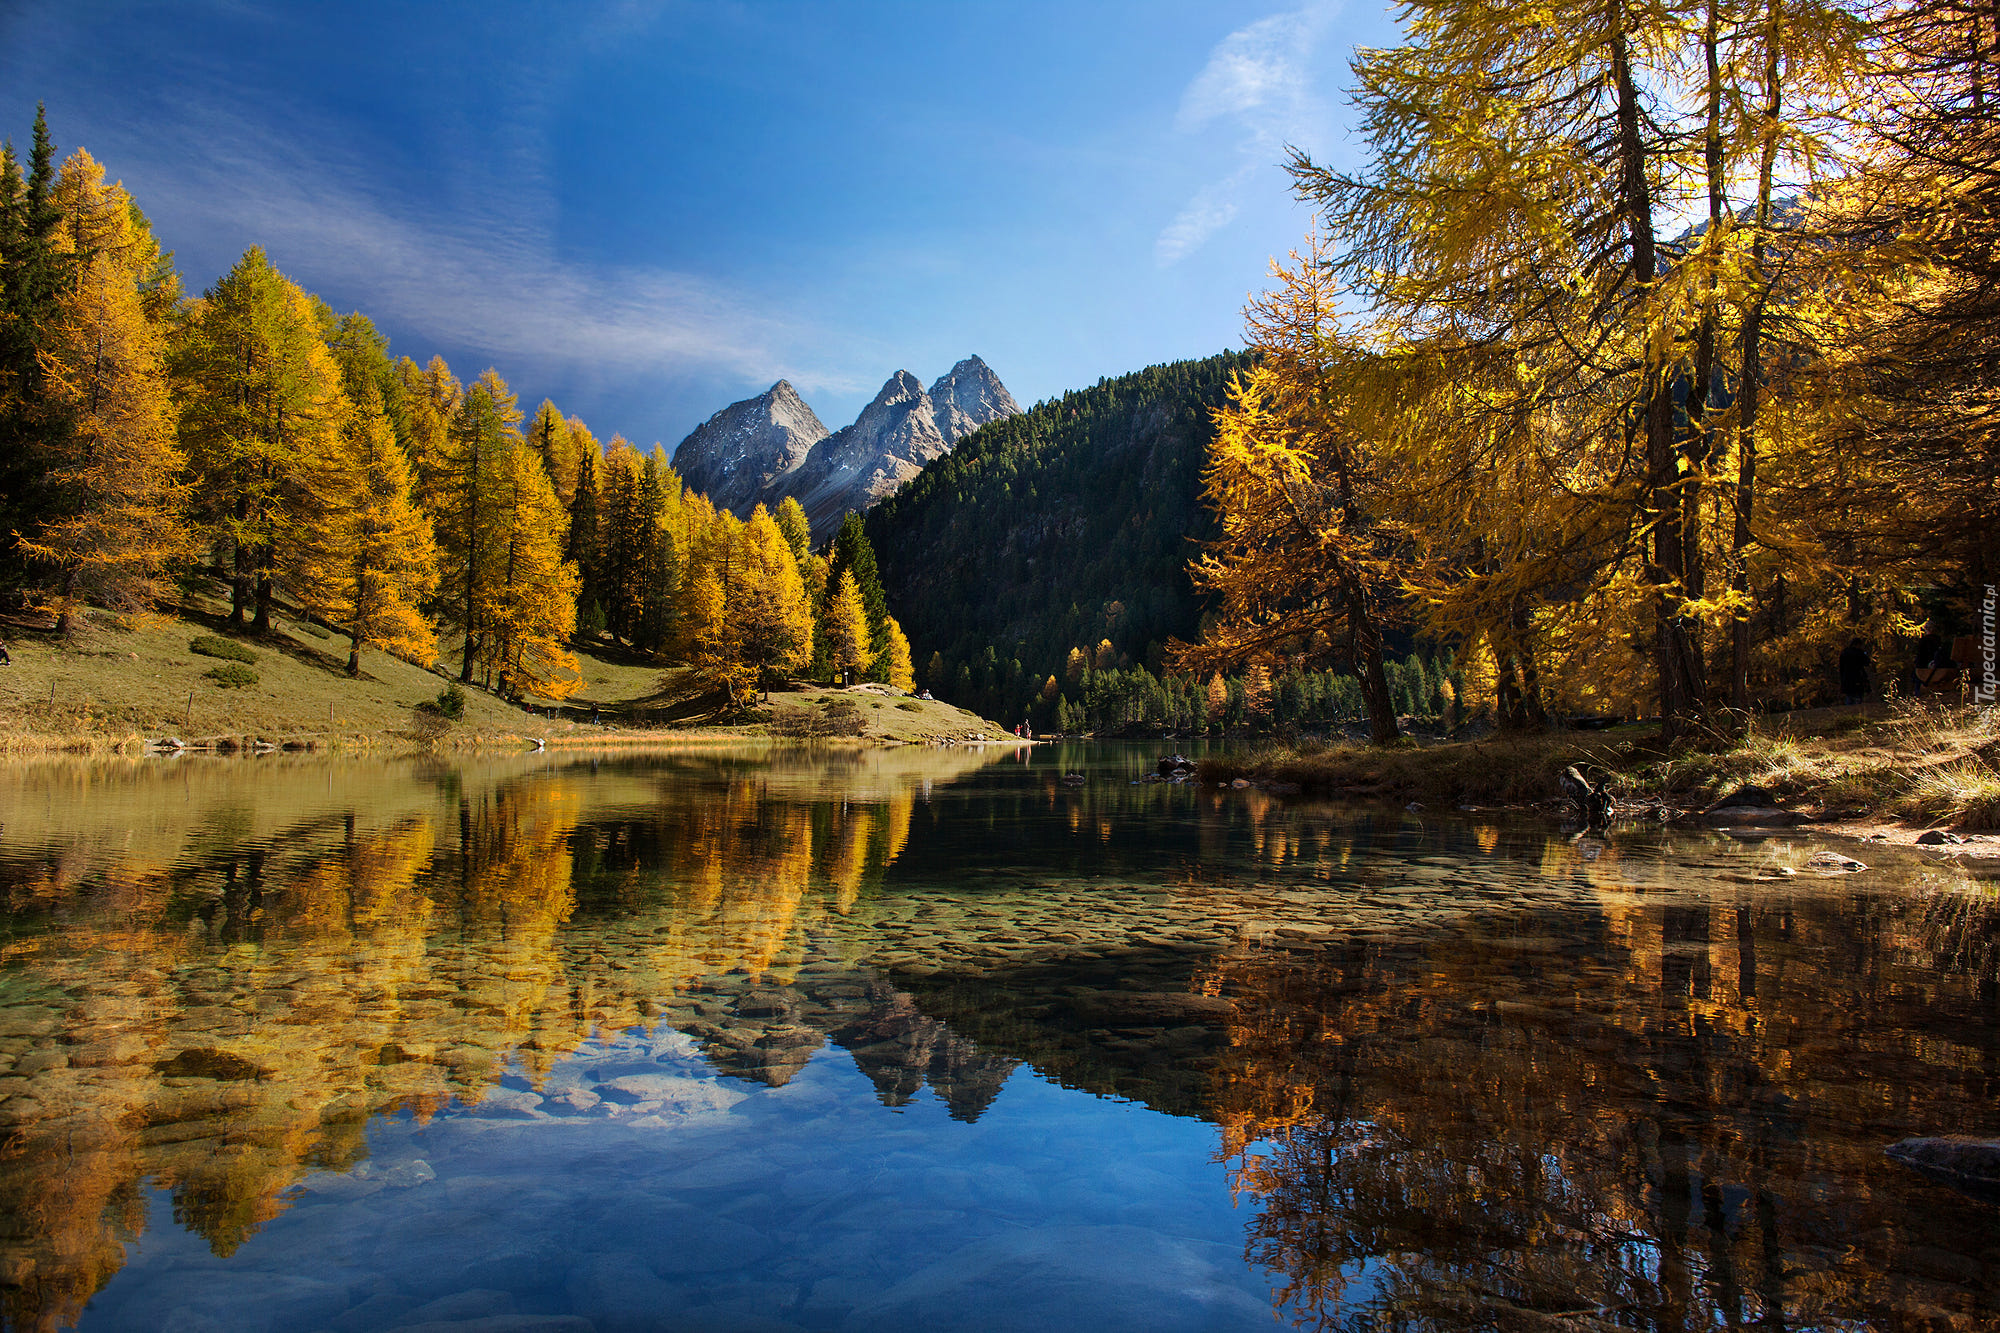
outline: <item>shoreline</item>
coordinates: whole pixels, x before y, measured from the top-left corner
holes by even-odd
[[[1563,771],[1577,765],[1591,781],[1608,783],[1618,808],[1675,826],[1777,831],[1794,827],[1871,844],[1884,842],[1976,862],[2000,861],[2000,710],[1901,703],[1820,710],[1760,720],[1729,742],[1662,753],[1652,728],[1442,741],[1380,748],[1354,743],[1271,745],[1239,755],[1206,757],[1196,766],[1197,779],[1207,784],[1243,779],[1267,790],[1346,798],[1563,815],[1575,810],[1561,786]]]

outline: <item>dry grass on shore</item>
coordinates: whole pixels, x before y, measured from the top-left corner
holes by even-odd
[[[0,760],[16,761],[44,756],[102,757],[146,754],[149,742],[171,737],[206,749],[244,751],[276,746],[324,753],[481,752],[531,747],[649,749],[752,743],[769,740],[765,707],[744,715],[718,716],[719,696],[705,695],[685,671],[582,654],[583,686],[554,718],[541,700],[528,709],[476,687],[463,689],[463,716],[451,724],[421,708],[452,684],[447,675],[368,649],[358,679],[345,674],[347,641],[287,612],[276,617],[270,633],[222,636],[246,658],[247,681],[233,684],[217,679],[218,659],[194,646],[216,647],[224,608],[218,599],[192,596],[179,615],[138,620],[95,610],[69,639],[15,623],[4,627],[13,662],[0,670]],[[852,706],[861,721],[858,743],[945,743],[1010,740],[998,726],[941,701],[912,698],[882,686],[839,688],[799,683],[774,695],[776,709],[817,709],[839,701]]]
[[[1624,802],[1655,802],[1680,808],[1703,809],[1742,786],[1764,787],[1793,806],[1828,815],[1843,813],[1898,817],[1921,824],[1980,829],[2000,828],[2000,710],[1903,701],[1755,719],[1741,734],[1660,753],[1654,728],[1628,727],[1602,733],[1559,733],[1378,748],[1354,743],[1273,747],[1245,756],[1204,761],[1202,775],[1209,780],[1249,777],[1317,791],[1478,805],[1532,804],[1559,798],[1559,774],[1571,763],[1613,778],[1613,790]]]

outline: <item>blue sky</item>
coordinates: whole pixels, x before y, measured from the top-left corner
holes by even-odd
[[[24,149],[36,99],[45,100],[59,147],[86,146],[130,187],[197,292],[253,244],[339,310],[361,309],[418,361],[440,352],[464,378],[495,365],[531,408],[546,395],[595,430],[671,448],[705,416],[786,376],[836,429],[899,367],[931,380],[968,352],[982,354],[1024,404],[1155,362],[1204,355],[1239,342],[1241,304],[1312,221],[1279,166],[1287,142],[1338,162],[1353,151],[1342,92],[1351,48],[1394,38],[1377,3],[864,3],[860,0],[581,4],[308,5],[0,0],[0,129]]]

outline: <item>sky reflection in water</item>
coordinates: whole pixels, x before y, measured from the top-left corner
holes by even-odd
[[[2000,1211],[1904,1172],[1880,1148],[1907,1133],[2000,1133],[1994,886],[1887,852],[1862,876],[1759,882],[1761,868],[1802,865],[1808,844],[1638,830],[1580,843],[1539,822],[1274,801],[1259,794],[1130,785],[1152,751],[1105,747],[989,761],[965,750],[517,761],[462,766],[256,761],[23,766],[0,776],[0,1316],[8,1327],[369,1329],[514,1316],[518,1328],[1241,1328],[1370,1326],[1389,1313],[1422,1328],[1681,1327],[1701,1323],[1980,1328],[2000,1317]]]

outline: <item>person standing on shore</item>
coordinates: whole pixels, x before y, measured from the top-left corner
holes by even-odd
[[[1851,705],[1861,703],[1869,690],[1869,656],[1866,644],[1861,638],[1855,636],[1840,654],[1838,664],[1840,687],[1844,704]]]
[[[1922,694],[1926,687],[1938,688],[1952,680],[1954,663],[1951,653],[1951,642],[1939,617],[1934,615],[1927,619],[1917,645],[1914,667],[1915,694]]]

